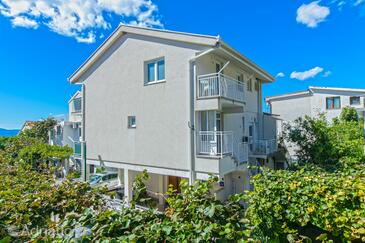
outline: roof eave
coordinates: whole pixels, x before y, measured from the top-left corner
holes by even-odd
[[[242,63],[243,63],[248,66],[263,78],[263,81],[270,82],[274,82],[275,80],[275,78],[270,74],[263,69],[248,58],[243,55],[228,44],[223,41],[224,40],[219,40],[219,48],[223,49],[224,50],[225,49],[232,54],[234,54],[231,56],[236,56],[236,58],[240,59]]]
[[[219,39],[219,36],[214,36],[200,35],[188,33],[169,31],[154,29],[124,25],[120,24],[116,29],[86,60],[68,79],[69,82],[73,84],[80,82],[80,78],[99,58],[119,37],[123,35],[128,33],[132,34],[158,38],[199,45],[203,46],[207,46],[214,47]]]

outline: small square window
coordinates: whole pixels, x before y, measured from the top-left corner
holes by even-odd
[[[360,97],[350,97],[350,105],[360,105]]]
[[[128,116],[128,128],[136,128],[136,117],[134,116]]]

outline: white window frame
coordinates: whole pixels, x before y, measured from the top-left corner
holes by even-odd
[[[135,129],[137,127],[136,124],[136,116],[128,116],[127,120],[128,124],[128,128],[131,129]],[[134,124],[132,124],[132,119],[134,119]]]
[[[148,85],[152,84],[161,83],[166,81],[166,63],[165,57],[161,57],[152,60],[146,61],[144,65],[145,73],[144,71],[145,75],[144,85]],[[165,78],[160,80],[158,80],[158,62],[161,62],[159,61],[164,61],[164,76]],[[154,65],[154,81],[148,81],[148,65],[153,63]]]

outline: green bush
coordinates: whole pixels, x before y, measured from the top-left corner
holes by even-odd
[[[357,120],[350,119],[348,114],[352,114],[353,108],[349,108],[344,110],[341,116],[341,119],[335,119],[332,123],[328,123],[326,117],[320,114],[319,118],[313,118],[309,117],[299,118],[293,123],[286,124],[284,131],[284,139],[289,142],[289,144],[294,145],[295,151],[300,165],[313,164],[329,169],[333,170],[342,166],[355,163],[360,164],[364,163],[364,129],[363,124]]]
[[[288,171],[284,170],[276,171],[264,170],[264,173],[253,177],[254,190],[247,193],[245,197],[249,206],[246,217],[250,219],[253,229],[252,233],[259,238],[271,241],[276,240],[281,241],[307,239],[315,240],[318,236],[320,240],[332,239],[342,241],[365,241],[365,165],[358,165],[334,172],[328,172],[315,166],[307,166],[294,171]]]
[[[19,155],[19,159],[33,166],[33,168],[37,168],[44,165],[48,165],[49,162],[54,161],[62,161],[70,157],[73,153],[73,152],[72,148],[66,146],[64,147],[54,146],[41,143],[37,144],[26,147],[20,150]]]

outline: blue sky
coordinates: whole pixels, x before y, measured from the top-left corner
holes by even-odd
[[[67,101],[79,87],[70,85],[66,78],[92,53],[120,22],[157,27],[173,30],[214,35],[219,34],[227,42],[272,74],[279,74],[276,83],[264,86],[264,96],[272,95],[306,89],[309,85],[360,88],[365,88],[364,72],[365,65],[365,0],[324,0],[320,1],[288,0],[275,1],[269,0],[240,0],[221,2],[207,1],[123,0],[0,0],[0,44],[2,48],[0,56],[0,128],[19,128],[25,120],[37,120],[51,115],[67,114]]]

